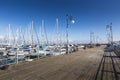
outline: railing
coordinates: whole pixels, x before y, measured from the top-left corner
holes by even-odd
[[[2,67],[8,65],[15,64],[15,60],[13,60],[9,58],[3,58],[5,59],[0,59],[0,67]]]

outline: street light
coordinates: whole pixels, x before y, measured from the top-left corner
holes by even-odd
[[[70,23],[74,24],[75,22],[73,17],[68,15],[67,13],[66,18],[66,23],[67,21],[66,30],[66,34],[67,46],[66,51],[68,52],[65,54],[69,54],[69,47],[68,49],[69,45],[68,34],[68,27]]]

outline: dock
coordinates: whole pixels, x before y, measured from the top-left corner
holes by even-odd
[[[102,47],[97,47],[89,49],[83,50],[78,51],[74,53],[61,55],[57,56],[54,56],[37,60],[36,61],[21,63],[22,64],[13,65],[9,66],[8,70],[0,70],[0,80],[120,80],[120,58],[118,58],[114,52],[104,52],[104,47],[106,46],[100,46]]]

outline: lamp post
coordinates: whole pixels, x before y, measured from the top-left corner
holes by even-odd
[[[68,49],[69,45],[68,34],[68,27],[70,23],[74,24],[75,22],[72,16],[69,16],[67,13],[66,18],[66,23],[67,21],[66,28],[66,34],[67,46],[66,51],[68,52],[65,54],[69,54],[69,47]]]

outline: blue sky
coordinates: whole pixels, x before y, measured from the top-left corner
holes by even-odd
[[[40,27],[42,19],[43,20],[45,21],[45,25],[48,36],[48,38],[52,36],[50,36],[51,34],[53,35],[55,31],[56,18],[60,19],[59,20],[59,30],[60,34],[65,34],[66,26],[66,14],[71,15],[73,16],[75,20],[75,24],[70,24],[69,27],[69,39],[72,40],[79,40],[83,42],[87,42],[89,41],[90,31],[93,31],[96,37],[98,35],[101,40],[102,41],[106,41],[106,33],[105,26],[111,22],[113,23],[113,28],[114,40],[120,40],[120,35],[119,37],[120,31],[119,32],[120,28],[120,0],[0,0],[0,33],[1,35],[6,34],[5,31],[5,30],[8,26],[8,24],[11,24],[11,27],[16,28],[20,26],[22,26],[23,29],[27,27],[28,23],[30,23],[33,19],[35,23],[35,28],[37,29]]]

